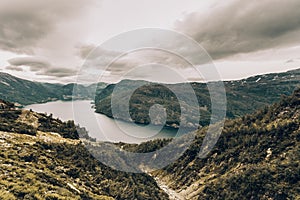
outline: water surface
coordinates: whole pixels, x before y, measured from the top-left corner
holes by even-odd
[[[175,129],[169,128],[163,128],[162,131],[160,127],[138,126],[138,125],[120,121],[119,120],[117,124],[114,119],[109,118],[102,114],[95,113],[92,107],[91,101],[84,100],[86,101],[81,101],[67,102],[59,101],[51,102],[40,104],[34,104],[26,106],[25,109],[31,109],[34,111],[42,113],[53,114],[53,117],[58,118],[64,121],[69,120],[73,120],[82,127],[85,127],[88,131],[90,136],[100,141],[120,142],[133,143],[138,143],[149,140],[152,140],[156,138],[167,138],[174,137],[177,132]]]

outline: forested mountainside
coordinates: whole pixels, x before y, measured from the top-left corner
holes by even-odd
[[[276,103],[270,106],[259,105],[264,107],[251,114],[247,114],[233,119],[227,119],[222,134],[213,150],[204,158],[197,158],[207,128],[205,127],[197,131],[195,140],[178,160],[160,170],[153,171],[148,175],[144,173],[138,174],[120,172],[106,166],[93,157],[78,138],[82,137],[87,138],[90,143],[102,144],[91,139],[82,129],[76,128],[73,121],[64,122],[49,115],[37,113],[32,111],[15,109],[14,104],[0,99],[0,169],[1,173],[0,186],[0,197],[7,200],[14,199],[134,199],[169,199],[168,195],[162,190],[166,187],[175,192],[177,197],[184,199],[300,199],[300,191],[300,89],[296,89],[290,96],[280,96],[283,92],[278,92],[278,98],[274,93],[270,93],[271,88],[280,90],[287,89],[285,92],[289,93],[290,88],[299,84],[297,80],[291,80],[286,77],[294,77],[297,71],[289,72],[280,78],[282,85],[263,84],[249,87],[248,94],[243,94],[251,96],[251,92],[259,94],[260,87],[269,89],[264,92],[269,92],[271,96],[264,98],[270,101],[280,100]],[[152,152],[168,144],[172,139],[157,140],[139,144],[129,144],[119,143],[114,145],[121,147],[122,152]],[[123,162],[121,155],[117,160],[112,160],[123,167],[131,167],[131,162]],[[278,75],[263,75],[267,80],[272,81]],[[255,84],[261,81],[263,77],[259,76],[260,77],[251,83]],[[242,82],[236,87],[242,90]],[[226,82],[227,87],[234,82]],[[108,151],[107,159],[111,158]],[[157,183],[164,186],[161,189]],[[259,101],[258,96],[254,101]]]
[[[67,84],[66,85],[60,84],[43,83],[39,82],[34,82],[15,77],[11,75],[6,73],[0,72],[0,97],[5,100],[15,103],[18,103],[22,105],[34,104],[35,103],[40,103],[57,100],[63,100],[82,99],[93,99],[93,94],[96,88],[98,88],[98,92],[107,85],[105,83],[91,84],[93,85],[86,86],[73,83]],[[76,91],[76,96],[73,96],[73,92],[74,86]]]
[[[221,136],[214,148],[205,158],[201,158],[197,157],[205,134],[206,129],[199,130],[195,140],[186,152],[174,163],[162,169],[151,173],[154,177],[175,191],[184,199],[279,199],[300,199],[300,89],[297,89],[291,96],[283,97],[279,102],[258,111],[250,115],[246,115],[240,118],[227,120]],[[165,145],[167,140],[158,140],[137,145],[122,144],[123,149],[136,152],[144,152],[153,151]]]
[[[210,96],[206,84],[202,83],[191,83],[191,85],[194,90],[198,100],[200,108],[193,108],[189,102],[191,94],[185,90],[184,83],[166,85],[173,90],[171,91],[168,88],[163,85],[141,81],[124,80],[118,83],[122,85],[122,92],[115,94],[119,100],[117,103],[121,105],[125,104],[124,97],[127,93],[129,88],[131,88],[142,83],[145,85],[134,92],[130,100],[130,113],[133,120],[137,123],[147,124],[150,122],[149,113],[149,109],[152,105],[157,104],[164,105],[167,111],[167,126],[176,127],[180,124],[180,119],[181,113],[179,104],[175,95],[172,91],[176,91],[186,97],[184,103],[188,110],[200,109],[201,116],[200,125],[204,126],[209,124],[211,108]],[[227,98],[227,117],[232,118],[239,117],[253,112],[265,106],[280,100],[280,95],[290,95],[296,87],[300,87],[300,69],[289,71],[288,72],[260,75],[241,80],[224,82]],[[96,112],[112,117],[111,104],[111,95],[116,85],[114,84],[110,84],[95,97],[96,107]],[[124,120],[129,120],[121,114],[113,117]],[[189,118],[194,114],[183,116],[183,119],[189,121]]]
[[[14,109],[13,104],[1,100],[0,115],[1,124],[0,129],[0,199],[8,200],[19,199],[53,200],[54,199],[163,199],[167,199],[167,195],[159,188],[153,178],[145,174],[131,174],[114,170],[102,164],[92,157],[78,138],[78,133],[73,121],[63,122],[57,119],[53,119],[51,115],[40,114],[31,111]]]
[[[154,171],[150,173],[155,179],[164,189],[171,190],[173,195],[178,199],[279,199],[300,199],[300,194],[300,89],[296,89],[291,96],[283,96],[280,101],[270,106],[267,106],[255,112],[236,119],[227,119],[221,136],[211,152],[204,159],[197,156],[199,152],[206,133],[207,127],[197,130],[195,140],[190,144],[185,142],[185,135],[179,144],[175,144],[174,149],[190,145],[181,157],[175,162],[159,170]],[[124,169],[131,169],[131,167],[141,166],[141,172],[146,168],[149,174],[149,166],[147,164],[150,158],[152,164],[162,157],[168,159],[170,155],[164,152],[155,151],[158,150],[167,145],[174,145],[169,142],[173,139],[158,139],[139,144],[131,144],[119,143],[115,145],[120,146],[120,152],[116,154],[116,149],[109,149],[106,156],[97,155],[97,143],[94,144],[90,149],[96,152],[92,154],[106,162]],[[128,152],[145,153],[154,151],[156,156],[139,161],[138,165],[131,165],[135,162],[134,157],[124,159]],[[99,146],[104,144],[98,143]]]

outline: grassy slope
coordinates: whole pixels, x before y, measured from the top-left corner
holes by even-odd
[[[194,143],[184,155],[175,163],[170,165],[162,170],[155,172],[154,175],[164,181],[167,185],[190,199],[300,199],[300,126],[300,90],[298,89],[292,96],[284,98],[281,102],[252,114],[233,120],[227,120],[223,133],[214,149],[206,158],[202,159],[196,157],[202,143],[203,132],[199,131],[198,136]]]
[[[156,184],[153,178],[145,174],[132,174],[116,171],[100,163],[94,159],[78,139],[78,134],[73,122],[62,122],[49,116],[28,111],[10,110],[1,110],[0,117],[1,124],[0,131],[0,199],[98,199],[167,199],[166,195]]]

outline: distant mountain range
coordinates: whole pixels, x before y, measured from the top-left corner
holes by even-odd
[[[0,97],[5,100],[23,105],[53,101],[57,100],[86,99],[95,100],[96,112],[104,114],[108,116],[127,121],[132,120],[121,114],[116,116],[112,116],[111,105],[111,95],[116,85],[103,83],[94,84],[87,86],[74,83],[66,84],[57,84],[34,82],[18,78],[6,73],[0,73]],[[281,95],[290,95],[294,89],[300,86],[300,69],[285,72],[260,75],[241,80],[229,81],[224,82],[227,98],[227,118],[233,118],[245,115],[253,112],[258,109],[280,100]],[[150,122],[149,114],[149,109],[152,105],[157,104],[164,105],[167,111],[167,121],[166,126],[175,127],[179,127],[181,112],[180,107],[175,94],[162,85],[144,81],[128,80],[124,80],[117,84],[122,84],[121,92],[116,94],[117,103],[121,105],[125,104],[124,96],[132,86],[138,85],[142,83],[145,85],[135,91],[130,100],[130,113],[131,117],[136,123],[147,124]],[[206,84],[194,82],[190,84],[194,90],[198,100],[201,115],[201,119],[199,123],[202,126],[209,125],[211,108],[210,96]],[[190,95],[184,88],[185,83],[179,83],[166,85],[171,89],[185,95],[184,105],[186,109],[192,111],[197,110],[189,103]],[[184,121],[189,121],[193,114],[189,112],[186,116],[182,116]],[[159,125],[163,124],[159,119],[153,123]],[[199,124],[190,124],[191,127],[195,127]],[[72,93],[75,87],[76,92]],[[96,89],[96,96],[93,95]]]
[[[240,80],[228,81],[224,82],[227,98],[227,118],[233,118],[245,115],[253,112],[258,109],[271,104],[279,100],[282,95],[290,95],[296,88],[300,86],[300,69],[290,71],[281,73],[276,73],[260,75]],[[124,106],[125,103],[124,98],[131,88],[144,83],[144,86],[136,90],[131,97],[129,111],[132,119],[137,123],[146,124],[150,123],[149,113],[149,109],[152,105],[157,104],[164,105],[167,111],[167,126],[176,127],[180,126],[180,117],[181,113],[179,104],[177,99],[173,92],[172,92],[164,86],[156,83],[151,83],[143,81],[124,80],[117,84],[121,87],[119,94],[114,93],[117,100],[117,104]],[[200,125],[204,126],[209,124],[211,107],[210,97],[206,83],[190,83],[198,99],[201,116]],[[121,113],[115,116],[112,115],[111,104],[111,96],[116,86],[116,84],[110,84],[99,93],[95,98],[96,112],[104,114],[108,116],[127,121],[131,120]],[[188,93],[184,88],[184,83],[166,85],[171,89],[185,96],[184,105],[187,110],[193,111],[199,108],[191,107],[189,101],[192,94]],[[193,113],[188,113],[185,117],[184,115],[182,120],[189,121],[189,117],[193,117]],[[164,122],[159,121],[154,122],[159,125]],[[198,126],[198,123],[191,126]]]
[[[67,85],[60,84],[56,84],[36,82],[25,80],[11,75],[6,73],[0,72],[0,97],[5,100],[24,105],[32,104],[37,103],[41,103],[58,100],[62,100],[81,99],[93,99],[93,93],[97,87],[98,91],[107,85],[104,83],[93,84],[88,86],[80,85],[75,83],[65,84]],[[73,91],[74,87],[76,91],[76,96],[73,96]]]
[[[299,69],[284,73],[259,76],[239,81],[225,82],[226,89],[239,97],[252,100],[245,105],[261,101],[264,108],[235,119],[227,119],[222,133],[217,143],[209,154],[204,158],[197,157],[206,133],[206,127],[196,131],[196,136],[191,145],[184,142],[188,134],[183,136],[180,144],[169,142],[173,139],[158,139],[139,144],[129,144],[121,143],[115,144],[122,153],[118,158],[114,156],[116,152],[107,150],[105,152],[97,151],[98,154],[105,154],[104,158],[109,162],[129,169],[136,160],[123,159],[128,152],[143,153],[155,151],[155,156],[150,158],[151,163],[169,156],[168,152],[161,152],[157,150],[168,144],[177,147],[187,146],[189,148],[176,161],[161,169],[150,172],[146,164],[150,160],[140,160],[140,171],[147,169],[147,173],[134,174],[117,171],[107,166],[95,159],[96,154],[91,155],[82,143],[86,142],[96,147],[108,144],[107,142],[97,142],[90,140],[82,141],[78,139],[80,134],[78,130],[72,121],[64,122],[49,115],[38,113],[32,111],[15,109],[13,104],[0,99],[0,156],[1,162],[0,169],[3,175],[0,180],[0,197],[6,199],[164,199],[299,199],[300,171],[299,163],[300,157],[300,88],[296,89],[290,96],[285,96],[271,106],[265,106],[266,102],[281,98],[276,95],[289,93],[288,86],[293,87],[299,84]],[[105,94],[112,85],[107,87],[100,96]],[[246,102],[242,99],[241,106]],[[235,93],[228,89],[229,86]]]

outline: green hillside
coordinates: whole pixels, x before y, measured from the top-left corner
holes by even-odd
[[[72,121],[64,122],[46,115],[24,110],[15,110],[9,102],[1,101],[2,105],[8,104],[0,108],[0,119],[1,123],[0,130],[0,170],[1,174],[0,183],[0,199],[6,200],[23,199],[37,200],[72,199],[82,199],[86,200],[97,199],[167,199],[167,195],[158,187],[153,178],[145,174],[131,174],[114,170],[98,162],[86,149],[78,138],[78,132]]]
[[[204,158],[199,158],[198,155],[205,133],[205,129],[199,130],[195,140],[189,148],[175,163],[171,164],[163,169],[153,172],[152,175],[158,180],[172,189],[177,192],[178,195],[187,199],[300,199],[300,151],[300,88],[294,92],[292,96],[282,98],[280,102],[255,112],[254,114],[248,115],[232,120],[227,120],[222,134],[213,150]],[[155,150],[161,147],[166,142],[157,140],[139,145],[124,145],[125,149],[136,152],[146,152]]]
[[[93,84],[88,86],[80,85],[74,83],[66,84],[67,85],[59,84],[52,84],[48,83],[34,82],[18,78],[13,76],[9,74],[0,72],[0,97],[5,100],[23,105],[59,100],[85,99],[93,99],[93,94],[97,87],[98,91],[107,85],[104,83]],[[76,95],[72,95],[74,90]]]
[[[190,112],[182,116],[184,121],[194,121],[188,118],[194,117],[193,111],[199,109],[201,116],[200,125],[204,126],[209,124],[210,119],[211,105],[209,93],[206,84],[202,83],[190,83],[196,94],[199,104],[199,108],[193,107],[190,101],[192,94],[185,90],[184,83],[164,85],[142,81],[123,80],[119,83],[120,91],[118,94],[114,93],[117,100],[115,104],[123,106],[128,106],[123,99],[126,96],[129,89],[141,84],[145,84],[144,86],[136,90],[131,97],[130,102],[129,109],[132,119],[137,123],[147,124],[150,123],[149,112],[150,107],[155,104],[159,104],[164,105],[167,111],[167,126],[177,127],[180,123],[181,110],[176,95],[171,91],[176,91],[185,97],[183,107]],[[227,117],[232,118],[239,117],[253,112],[279,100],[281,95],[290,95],[294,89],[300,86],[300,69],[288,71],[289,72],[260,75],[241,80],[224,82],[227,98]],[[111,104],[111,96],[116,85],[112,84],[106,87],[95,99],[96,105],[96,112],[104,114],[110,117],[130,121],[121,113],[112,117]],[[193,126],[197,126],[195,123]]]
[[[200,150],[207,127],[202,128],[196,132],[196,137],[191,145],[185,143],[185,139],[188,135],[183,136],[179,143],[170,143],[172,139],[158,139],[139,144],[131,144],[119,143],[114,145],[121,148],[119,157],[115,157],[115,150],[108,148],[104,155],[100,152],[98,147],[110,144],[103,142],[96,142],[87,136],[83,128],[77,129],[72,121],[64,122],[49,115],[14,108],[13,104],[0,99],[0,169],[1,173],[0,186],[0,199],[18,199],[177,199],[283,199],[300,199],[300,89],[292,90],[299,85],[299,69],[285,73],[264,75],[250,78],[243,80],[226,82],[225,86],[228,93],[229,109],[228,116],[221,136],[211,152],[204,158],[197,157]],[[97,156],[101,156],[113,165],[129,170],[133,167],[139,167],[140,172],[144,171],[147,161],[155,163],[156,159],[168,158],[169,153],[157,151],[155,157],[139,160],[139,165],[133,165],[134,160],[124,159],[128,152],[135,152],[142,153],[156,151],[168,144],[188,148],[180,158],[162,169],[150,172],[137,174],[121,172],[108,167],[97,160]],[[133,108],[137,108],[141,111],[150,106],[147,96],[155,99],[152,103],[156,102],[164,103],[176,98],[169,91],[157,84],[149,84],[150,88],[142,88],[135,92],[136,97],[132,97]],[[98,93],[98,105],[110,107],[104,102],[109,100],[114,85],[108,85],[103,91]],[[200,83],[193,83],[201,105],[206,105],[205,85]],[[83,144],[90,144],[89,150],[95,151],[92,156]],[[168,121],[175,120],[171,118],[175,113],[169,113]],[[171,86],[180,90],[180,84]],[[79,141],[79,136],[88,140]],[[126,80],[129,85],[135,82]],[[277,101],[271,106],[265,105]],[[139,116],[132,114],[139,121]]]

